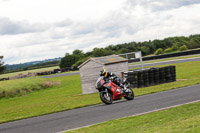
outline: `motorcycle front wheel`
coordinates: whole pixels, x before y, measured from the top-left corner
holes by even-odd
[[[128,100],[133,100],[134,98],[134,91],[133,93],[132,89],[129,88],[130,93],[129,91],[126,95],[126,96],[123,97]]]
[[[105,91],[101,91],[100,94],[100,99],[101,99],[103,103],[108,104],[112,104],[113,100],[113,96],[108,92],[107,94]]]

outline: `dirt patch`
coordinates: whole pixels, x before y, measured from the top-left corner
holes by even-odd
[[[43,88],[48,88],[54,86],[60,86],[61,82],[59,81],[46,81],[43,83],[39,85]]]
[[[176,79],[176,81],[184,81],[189,79]]]

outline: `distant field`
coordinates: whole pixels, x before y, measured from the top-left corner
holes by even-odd
[[[87,106],[101,103],[98,93],[91,94],[87,95],[82,95],[81,92],[82,92],[81,87],[80,75],[73,75],[69,76],[51,78],[51,80],[61,81],[61,86],[56,86],[29,93],[25,96],[16,97],[12,98],[4,98],[0,99],[0,123],[4,122],[9,121],[20,119],[47,114],[60,111],[72,109]],[[200,83],[200,71],[199,67],[200,65],[200,61],[195,62],[190,62],[174,64],[172,65],[176,65],[177,71],[177,77],[178,81],[149,87],[134,89],[135,94],[136,96],[148,94],[177,88],[181,87],[188,86]],[[0,84],[1,87],[1,81]]]
[[[195,103],[186,105],[184,105],[166,110],[151,113],[142,115],[140,116],[134,116],[115,120],[111,120],[103,123],[97,124],[92,126],[66,132],[67,133],[100,133],[98,132],[105,133],[135,133],[198,133],[200,130],[200,107],[200,101],[199,103]]]
[[[58,66],[53,66],[55,67],[50,67],[37,69],[24,71],[17,72],[5,74],[1,74],[0,77],[1,78],[6,78],[15,76],[19,74],[24,74],[37,72],[48,71],[59,68]]]

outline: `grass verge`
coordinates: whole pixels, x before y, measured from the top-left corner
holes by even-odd
[[[34,91],[38,91],[39,90],[48,88],[56,85],[60,85],[60,82],[58,81],[52,81],[51,79],[47,79],[36,77],[32,77],[30,78],[25,78],[13,80],[1,81],[0,85],[0,99],[4,97],[10,97],[21,96],[26,95],[26,94]]]
[[[70,76],[52,78],[52,80],[57,80],[61,82],[61,85],[58,87],[53,87],[46,89],[38,91],[33,92],[25,96],[18,97],[12,98],[2,98],[0,101],[0,123],[20,119],[47,114],[55,112],[67,110],[82,107],[101,103],[98,93],[91,94],[87,95],[81,95],[81,88],[80,75],[72,75]],[[144,88],[134,89],[135,94],[136,96],[149,94],[157,92],[162,91],[188,86],[200,83],[200,71],[199,67],[200,65],[200,61],[195,62],[190,62],[174,64],[172,65],[176,65],[177,71],[177,78],[179,81]],[[1,87],[1,81],[0,84]]]
[[[77,130],[73,130],[66,133],[100,133],[98,132],[105,133],[114,133],[112,132],[118,133],[122,133],[120,132],[127,133],[133,133],[131,132],[138,133],[147,133],[151,132],[156,133],[186,133],[192,132],[196,133],[200,131],[200,102],[196,103],[184,105],[178,107],[172,108],[165,110],[142,115],[140,116],[134,116],[115,120],[111,120],[103,123],[94,125],[90,127],[82,128]]]

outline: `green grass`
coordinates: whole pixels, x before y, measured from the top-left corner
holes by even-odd
[[[28,78],[24,78],[13,80],[11,80],[1,81],[0,86],[0,98],[7,97],[12,97],[25,95],[30,92],[39,90],[44,89],[51,87],[55,85],[59,85],[60,84],[59,81],[53,81],[50,79],[46,79],[39,77],[32,77]]]
[[[131,132],[138,133],[192,133],[198,133],[200,130],[200,102],[196,103],[184,105],[166,110],[160,111],[142,115],[140,116],[134,116],[115,120],[111,120],[103,123],[94,125],[90,127],[83,128],[76,130],[69,131],[68,133],[100,133],[98,132],[105,133],[133,133]]]
[[[57,80],[61,82],[61,85],[58,87],[53,87],[46,89],[29,93],[28,95],[19,97],[11,98],[4,98],[0,99],[0,123],[25,118],[47,114],[60,111],[72,109],[87,106],[101,103],[98,93],[91,94],[87,95],[81,95],[81,86],[80,75],[73,75],[69,76],[52,78],[51,80]],[[136,96],[148,94],[166,90],[168,90],[191,85],[198,84],[200,83],[200,71],[199,67],[200,65],[200,61],[193,62],[181,63],[175,64],[177,69],[177,79],[180,81],[168,83],[150,87],[135,89],[133,90]],[[180,79],[185,79],[181,81]],[[1,87],[1,81],[0,84]]]
[[[159,59],[147,61],[143,61],[144,65],[146,63],[151,63],[160,62],[173,60],[180,59],[186,59],[191,58],[200,57],[200,55],[192,55],[190,56],[186,56],[174,57],[162,59]],[[133,65],[140,64],[140,62],[137,62],[133,63],[129,63],[129,65]]]
[[[86,105],[90,105],[96,102],[100,103],[99,99],[98,94],[86,95],[81,95],[81,89],[80,76],[78,75],[72,75],[74,76],[70,76],[55,78],[51,79],[53,80],[58,79],[61,83],[62,84],[58,87],[51,87],[51,88],[33,92],[25,96],[10,98],[2,98],[0,101],[0,123],[8,121],[20,119],[30,117],[41,115],[64,110],[81,107]],[[87,96],[87,100],[82,100]],[[91,96],[91,100],[89,100],[90,98]]]
[[[19,74],[22,74],[33,73],[45,71],[48,71],[59,68],[58,66],[53,66],[55,67],[50,67],[37,69],[24,71],[16,72],[12,73],[2,74],[1,73],[0,78],[6,78],[15,76]]]

